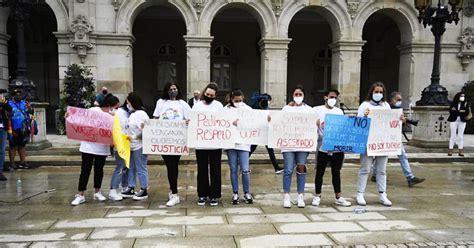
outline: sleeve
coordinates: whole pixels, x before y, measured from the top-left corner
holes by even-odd
[[[184,100],[179,101],[181,102],[183,114],[183,117],[186,121],[189,117],[188,113],[191,109],[191,108]]]
[[[357,116],[360,117],[364,117],[364,113],[366,108],[366,104],[363,104],[366,102],[364,102],[359,106]]]
[[[456,106],[453,104],[452,103],[449,109],[449,111],[450,115],[455,116],[459,115],[458,114],[457,106]]]
[[[11,113],[12,111],[12,107],[9,103],[9,101],[8,101],[4,104],[3,104],[5,108],[6,112]]]
[[[159,99],[156,104],[153,114],[154,117],[159,118],[160,116],[160,108],[162,103],[161,99]]]

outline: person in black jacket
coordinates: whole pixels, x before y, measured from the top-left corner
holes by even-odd
[[[190,107],[191,108],[193,107],[195,103],[200,101],[200,95],[201,95],[199,90],[194,90],[193,95],[193,97],[188,100],[188,104]]]
[[[5,181],[8,179],[3,175],[3,171],[9,171],[8,165],[4,167],[5,155],[5,150],[6,142],[8,134],[7,135],[8,129],[8,115],[12,112],[12,108],[3,94],[7,92],[5,90],[1,90],[0,93],[0,148],[0,181]]]
[[[464,156],[463,143],[463,136],[466,125],[466,118],[469,114],[470,110],[470,105],[467,101],[464,92],[458,92],[454,97],[449,109],[450,114],[448,118],[448,122],[450,122],[451,135],[450,136],[449,145],[448,156],[452,156],[455,141],[457,143],[459,151],[459,156]]]

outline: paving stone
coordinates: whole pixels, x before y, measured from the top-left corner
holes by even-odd
[[[359,231],[363,231],[362,227],[354,223],[350,222],[322,222],[316,223],[301,223],[279,224],[277,225],[277,229],[282,233],[313,233],[332,232],[336,232]]]
[[[73,240],[82,240],[86,239],[89,234],[91,233],[92,229],[76,229],[74,230],[56,230],[58,231],[52,230],[45,231],[33,230],[11,231],[5,231],[0,234],[0,242],[17,242],[40,241],[50,241]]]
[[[311,220],[319,220],[318,217],[323,217],[332,220],[340,221],[365,220],[382,220],[387,219],[386,217],[378,213],[374,212],[369,212],[361,214],[349,213],[346,212],[342,213],[330,213],[318,214],[310,215]]]
[[[72,220],[68,220],[58,221],[53,227],[53,229],[72,228],[89,228],[112,227],[125,227],[138,226],[141,221],[137,218],[96,218],[94,219]]]
[[[419,235],[415,233],[407,231],[393,231],[389,232],[362,232],[340,233],[334,233],[328,234],[339,243],[346,244],[373,244],[394,243],[426,241],[426,239]]]
[[[45,210],[44,212],[40,211],[28,211],[20,220],[38,220],[49,219],[53,220],[72,219],[98,218],[106,217],[105,216],[108,210],[106,209],[98,209],[93,211],[89,210],[79,211],[51,211]]]
[[[228,218],[229,222],[237,224],[242,223],[274,223],[297,222],[309,222],[309,220],[305,215],[301,214],[294,214],[288,213],[290,214],[276,214],[254,215],[248,215],[228,216]]]
[[[90,236],[89,239],[111,239],[115,240],[119,239],[140,238],[147,238],[170,237],[184,237],[183,226],[169,226],[167,227],[163,227],[141,228],[103,228],[95,229]]]
[[[131,239],[129,240],[118,240],[96,241],[68,241],[46,242],[34,242],[29,248],[42,248],[46,247],[51,248],[61,248],[65,247],[72,248],[81,248],[85,247],[98,248],[105,248],[103,247],[112,248],[131,248],[135,240]]]
[[[106,217],[114,218],[117,217],[140,217],[159,216],[179,216],[184,215],[185,211],[184,209],[166,209],[160,210],[142,209],[138,209],[136,210],[119,210],[109,211]]]
[[[154,217],[149,217],[144,219],[144,222],[142,226],[157,225],[157,224],[166,225],[194,225],[217,224],[225,224],[226,222],[224,217],[222,216],[182,216],[180,217],[160,217],[162,218]]]
[[[414,229],[417,227],[408,221],[393,221],[389,220],[387,221],[360,221],[359,224],[370,231],[392,230],[399,230]]]
[[[278,234],[272,224],[254,224],[250,225],[244,224],[229,224],[227,225],[194,225],[186,226],[186,237],[190,237],[217,236],[215,237],[224,236],[232,236],[236,235],[247,236],[255,235],[272,234]]]
[[[197,237],[175,238],[169,238],[147,239],[136,239],[134,246],[135,247],[186,247],[236,247],[233,237]]]
[[[335,206],[335,207],[338,211],[345,212],[353,212],[355,208],[362,208],[366,209],[367,212],[371,212],[390,211],[404,211],[408,210],[407,208],[394,206],[390,207],[388,207],[380,205],[374,205],[376,204],[373,205],[361,206],[345,207],[339,206]]]
[[[186,212],[188,216],[211,215],[236,215],[257,214],[262,214],[263,212],[260,208],[252,207],[227,207],[225,208],[198,208],[190,209]]]
[[[433,230],[418,230],[417,232],[433,241],[466,241],[473,240],[474,242],[474,230],[472,229],[435,229]]]
[[[32,229],[41,230],[45,230],[52,226],[55,221],[53,220],[17,220],[13,221],[8,221],[3,222],[0,226],[0,230],[34,230]]]
[[[293,234],[295,235],[288,234],[283,235],[266,235],[251,237],[246,237],[236,236],[236,240],[240,247],[260,247],[264,246],[269,247],[274,247],[303,246],[313,246],[332,245],[333,243],[325,236],[321,234]]]
[[[28,247],[31,243],[2,243],[4,244],[0,244],[0,247],[9,248],[24,248]]]

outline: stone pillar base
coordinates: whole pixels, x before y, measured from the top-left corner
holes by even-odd
[[[36,102],[32,102],[31,105],[33,108],[35,113],[34,113],[36,120],[38,128],[38,134],[33,137],[33,141],[27,144],[26,150],[39,150],[47,148],[52,146],[52,144],[47,140],[46,135],[46,119],[45,108],[50,105],[48,104],[50,103]]]
[[[430,148],[448,148],[449,139],[450,133],[449,126],[447,119],[449,115],[448,106],[416,106],[412,107],[413,113],[413,120],[419,120],[418,126],[413,127],[413,134],[412,139],[407,143],[410,145],[419,147]]]
[[[52,143],[47,140],[45,140],[37,142],[35,141],[27,144],[26,149],[28,151],[35,151],[42,150],[47,148],[52,147]]]

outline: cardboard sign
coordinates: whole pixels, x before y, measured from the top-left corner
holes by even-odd
[[[244,144],[267,145],[268,139],[268,127],[269,125],[268,120],[268,116],[269,112],[264,110],[242,109],[234,109],[238,116],[235,118],[239,119],[237,127],[236,143]]]
[[[316,124],[318,119],[316,115],[311,113],[285,112],[271,112],[271,121],[269,124],[269,133],[268,146],[271,148],[277,148],[285,150],[304,151],[316,151],[317,146],[318,132]]]
[[[371,119],[363,117],[351,117],[340,115],[327,114],[325,118],[323,142],[321,150],[325,151],[344,152],[348,152],[362,154],[366,153],[367,142],[368,138]]]
[[[237,118],[234,114],[227,112],[214,112],[190,111],[189,114],[190,121],[188,127],[188,146],[198,148],[212,148],[216,149],[227,148],[234,148],[236,141],[236,129],[233,123]]]
[[[96,143],[111,145],[113,144],[112,129],[114,119],[112,115],[101,111],[97,111],[73,107],[68,107],[66,112],[70,115],[66,119],[66,127],[67,137],[71,139]]]
[[[124,160],[125,164],[126,167],[129,168],[131,151],[130,142],[127,137],[127,135],[123,134],[120,123],[119,117],[115,115],[114,119],[112,131],[113,136],[113,140],[115,148],[116,149],[119,156],[120,157]]]
[[[378,156],[401,155],[401,148],[402,140],[401,136],[402,132],[402,121],[399,119],[402,114],[402,109],[378,110],[370,110],[369,116],[371,119],[371,123],[367,146],[367,156]]]
[[[149,120],[145,120],[142,139],[143,143],[143,154],[179,155],[189,155],[189,150],[187,144],[187,126],[185,120],[171,120],[151,119]]]

